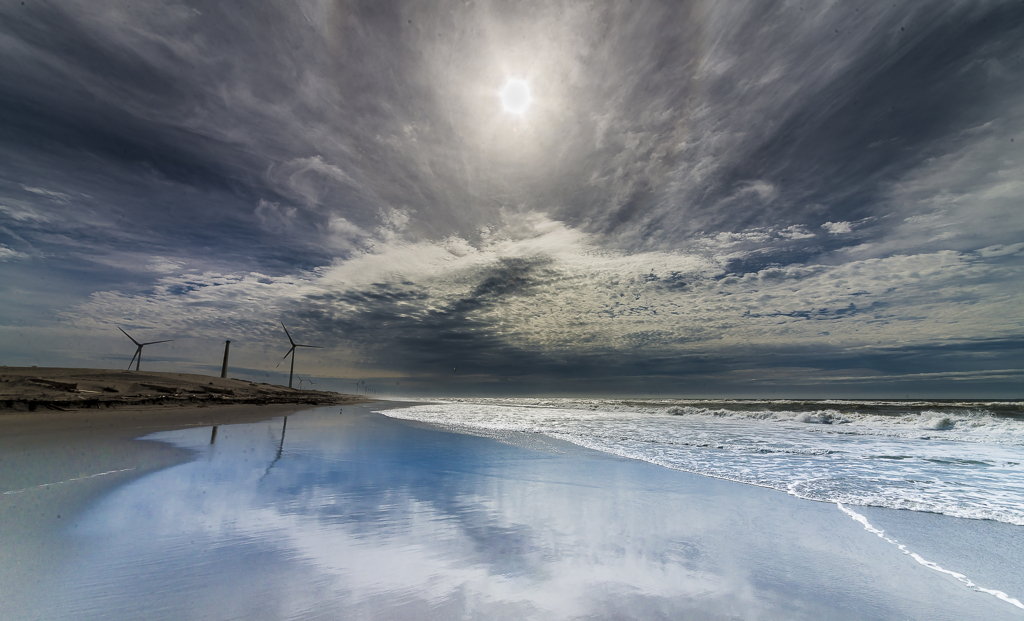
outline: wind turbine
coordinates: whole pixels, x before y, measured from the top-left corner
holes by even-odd
[[[300,383],[299,390],[303,390],[303,383],[308,380],[306,380],[298,376],[299,381]]]
[[[139,343],[126,332],[118,326],[118,329],[128,337],[137,347],[137,349],[134,355],[128,366],[128,370],[131,370],[131,365],[134,361],[136,365],[136,371],[139,371],[139,367],[141,362],[141,355],[143,347],[147,345],[169,342],[173,342],[173,340],[164,340],[152,342]]]
[[[291,347],[282,359],[282,361],[291,355],[291,364],[288,387],[292,389],[292,378],[294,374],[295,348],[299,347],[314,348],[323,348],[320,346],[316,346],[300,344],[296,344],[290,335],[286,327],[282,321],[282,325],[291,344]],[[279,367],[281,363],[279,362],[277,366]]]

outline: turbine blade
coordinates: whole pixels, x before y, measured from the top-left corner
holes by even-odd
[[[161,343],[169,342],[173,342],[173,340],[163,340],[159,341],[144,343],[139,344],[141,345],[147,345]]]
[[[290,342],[293,346],[294,348],[295,344],[288,331],[285,325],[281,322],[282,327],[283,327]]]
[[[315,348],[324,348],[321,346],[317,346],[307,345],[297,344],[294,346],[298,347]]]
[[[128,366],[128,370],[130,370],[132,365],[135,361],[136,357],[140,352],[141,348],[142,347],[138,348],[130,361]]]
[[[295,351],[295,345],[292,345],[292,348],[288,350],[288,354],[282,357],[281,362],[285,362],[292,353],[292,351]],[[281,363],[278,363],[278,367],[274,367],[274,370],[275,369],[281,366]]]
[[[139,343],[126,332],[118,326],[118,329],[128,337],[132,342],[138,346],[141,344]]]

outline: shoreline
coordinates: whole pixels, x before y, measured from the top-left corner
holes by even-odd
[[[984,593],[1020,610],[1024,610],[1024,581],[1019,578],[1007,580],[1008,576],[997,568],[1011,568],[1024,552],[1024,543],[1019,536],[1020,525],[989,519],[966,518],[928,511],[846,503],[807,497],[766,484],[691,470],[661,462],[550,436],[543,432],[480,428],[467,424],[434,422],[390,416],[381,412],[385,416],[417,429],[483,438],[524,449],[562,454],[597,454],[602,458],[627,461],[731,486],[756,489],[786,497],[797,503],[809,503],[837,510],[846,516],[869,536],[877,537],[899,553],[947,580],[951,579],[970,590]],[[999,584],[1002,588],[987,588]]]
[[[382,611],[395,593],[423,595],[424,618],[458,618],[463,595],[508,588],[490,617],[572,618],[623,605],[647,618],[683,616],[758,618],[943,618],[1019,618],[1023,611],[992,596],[995,588],[1019,597],[1016,578],[977,573],[956,550],[973,555],[1001,542],[994,529],[953,519],[938,520],[898,511],[872,512],[870,523],[942,567],[961,572],[990,591],[981,593],[879,538],[838,507],[796,498],[778,491],[674,470],[574,445],[518,433],[489,438],[411,424],[380,412],[397,403],[309,411],[288,420],[286,437],[281,421],[224,429],[212,446],[207,428],[155,436],[175,446],[200,452],[201,458],[126,487],[84,518],[82,528],[93,537],[91,560],[75,567],[113,568],[103,583],[113,588],[127,577],[126,568],[158,558],[155,571],[122,591],[124,605],[136,606],[136,593],[176,579],[174,591],[196,588],[197,581],[178,577],[186,567],[215,562],[229,575],[222,585],[261,583],[273,575],[279,590],[264,605],[292,596],[324,607],[315,616],[360,616],[347,605],[350,594],[377,591]],[[199,608],[238,611],[258,595],[249,589],[215,588]],[[312,599],[304,584],[320,584],[327,575],[340,596]],[[920,549],[922,536],[942,543],[940,558]],[[244,562],[254,550],[269,554],[266,564],[253,568]],[[436,608],[439,583],[451,597],[445,613]],[[146,538],[155,531],[173,539],[150,547]],[[157,597],[146,604],[157,610],[174,602]],[[81,594],[95,595],[90,579]],[[441,559],[441,563],[421,565],[423,558]],[[400,580],[384,579],[400,567]],[[572,602],[576,613],[568,614],[563,606]],[[982,552],[980,561],[998,558]],[[620,593],[632,594],[626,605]]]
[[[0,497],[0,522],[6,525],[0,536],[0,569],[17,570],[18,577],[0,581],[0,599],[11,602],[13,610],[31,611],[40,601],[32,597],[64,586],[58,572],[94,552],[97,523],[87,511],[106,495],[152,473],[157,488],[178,476],[189,482],[194,474],[172,474],[171,466],[197,461],[190,471],[205,473],[210,467],[203,455],[241,465],[248,459],[243,427],[236,431],[222,430],[215,447],[207,447],[208,431],[196,429],[183,435],[194,439],[185,443],[141,438],[157,431],[265,421],[306,411],[288,424],[288,447],[323,444],[323,435],[336,434],[325,446],[342,452],[340,471],[349,479],[347,493],[367,494],[376,499],[383,489],[389,507],[396,502],[389,495],[412,485],[423,490],[410,496],[416,503],[396,503],[401,507],[432,507],[426,515],[435,517],[434,510],[466,526],[469,537],[491,532],[494,545],[505,545],[505,530],[489,527],[481,531],[474,524],[477,518],[504,506],[504,510],[485,519],[484,524],[510,522],[515,563],[537,563],[532,547],[553,545],[544,532],[576,533],[572,537],[608,532],[607,528],[582,528],[592,520],[602,524],[607,516],[627,534],[637,527],[649,537],[671,537],[648,551],[642,544],[634,558],[681,552],[684,557],[670,561],[670,566],[703,566],[700,559],[729,558],[784,585],[787,574],[759,560],[777,553],[789,558],[807,577],[822,571],[835,574],[819,586],[850,578],[825,560],[835,554],[861,568],[852,574],[870,582],[887,564],[898,563],[900,580],[912,578],[922,598],[927,591],[945,601],[957,591],[981,608],[996,613],[992,618],[1016,618],[1012,607],[1007,612],[972,594],[968,588],[911,560],[895,560],[905,555],[869,532],[843,512],[773,490],[682,471],[606,453],[561,440],[519,432],[483,436],[440,426],[390,417],[379,411],[404,407],[412,403],[381,400],[343,411],[343,416],[329,408],[311,414],[312,407],[299,405],[121,409],[81,412],[75,416],[60,411],[0,416],[0,449],[18,445],[20,455],[0,450],[4,491],[8,491],[12,460],[73,474],[67,479],[53,478],[36,487],[20,489]],[[910,536],[915,551],[923,537],[941,539],[947,547],[952,536],[967,534],[959,529],[948,530],[948,521],[900,515],[895,511],[861,511],[877,526]],[[315,485],[296,465],[312,459],[313,472],[320,472],[322,461],[306,450],[296,453],[273,471],[280,482],[256,492],[261,497],[278,486]],[[469,495],[506,501],[463,506],[432,490],[449,489],[440,482],[448,482]],[[164,512],[156,497],[144,492],[141,502],[157,502],[150,511],[122,505],[133,519],[160,520]],[[603,545],[614,542],[617,546],[636,543],[629,535],[626,539],[584,539],[588,549],[603,550]],[[812,606],[828,610],[830,605],[812,591],[789,592]],[[445,554],[475,547],[446,547],[450,531],[445,530],[429,541]],[[549,532],[550,520],[586,505],[594,508],[573,519],[558,518],[560,526]],[[769,535],[786,539],[795,547],[769,545],[758,554],[750,551],[766,546],[761,539]],[[545,503],[521,502],[536,496],[563,503],[559,512],[547,512]],[[385,525],[406,519],[400,510],[392,518],[376,517],[365,525]],[[496,571],[508,569],[500,558],[485,554],[474,563],[496,563]],[[133,535],[111,526],[115,542],[125,535],[137,537],[148,529],[139,525]],[[195,503],[218,480],[216,476],[198,485]],[[222,506],[215,503],[209,507],[242,511],[233,495],[230,503]],[[18,434],[4,434],[5,422],[13,423],[20,419]],[[38,583],[50,586],[18,592],[14,585]],[[715,561],[703,568],[714,576],[725,570]],[[229,482],[219,496],[226,497],[239,489]],[[60,419],[78,419],[75,427],[59,427]],[[128,470],[118,471],[110,460],[122,459]],[[720,528],[708,515],[716,516],[731,526]],[[366,542],[362,527],[353,532],[359,542]],[[339,537],[337,531],[315,529],[315,533]],[[956,545],[968,553],[975,548],[965,541]],[[837,536],[845,543],[837,548],[829,543]],[[292,520],[295,506],[280,514]],[[618,556],[613,555],[600,561],[614,565]],[[195,561],[190,552],[181,558],[190,565]],[[664,502],[674,503],[672,512],[660,508]],[[245,593],[219,592],[228,599]],[[339,509],[363,506],[357,503],[338,505]],[[80,521],[88,536],[77,536]],[[89,468],[81,478],[75,465]],[[31,468],[33,477],[46,475],[37,468]],[[360,525],[359,510],[349,516]],[[280,561],[285,564],[294,555],[287,552]],[[918,536],[907,529],[912,526],[922,529]],[[186,506],[171,502],[175,512]],[[635,514],[637,503],[647,509]],[[234,473],[236,465],[220,472]],[[961,562],[949,566],[962,571]],[[235,463],[226,457],[234,451]],[[576,548],[556,548],[570,553]],[[565,493],[575,500],[564,501]],[[492,481],[504,481],[496,488]],[[989,587],[989,580],[977,581]],[[737,537],[746,543],[731,542]],[[684,548],[671,547],[682,542]]]

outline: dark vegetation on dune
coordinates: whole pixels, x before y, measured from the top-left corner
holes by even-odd
[[[137,372],[114,370],[0,367],[0,411],[67,410],[89,408],[110,408],[127,406],[229,404],[294,404],[325,405],[367,401],[357,396],[325,391],[301,390],[238,379],[228,379],[183,373]]]

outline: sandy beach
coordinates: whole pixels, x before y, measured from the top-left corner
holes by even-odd
[[[192,427],[252,422],[289,414],[304,407],[296,405],[277,404],[265,406],[227,405],[181,407],[151,406],[69,412],[49,411],[26,413],[7,413],[0,415],[0,522],[0,598],[9,603],[20,599],[18,585],[35,582],[66,560],[73,550],[66,540],[52,537],[63,525],[104,494],[128,482],[164,468],[187,462],[194,453],[157,442],[135,441],[139,437],[152,432]]]
[[[315,404],[335,403],[344,405],[368,401],[355,396],[315,391],[297,391],[278,386],[256,385],[243,381],[187,374],[25,367],[0,367],[0,525],[0,577],[0,600],[13,601],[20,596],[10,588],[27,580],[31,583],[59,564],[71,553],[67,542],[49,536],[101,495],[139,477],[189,460],[194,452],[155,442],[140,442],[135,439],[156,431],[254,422],[287,415]]]
[[[62,433],[28,428],[4,436],[3,495],[3,594],[9,618],[304,619],[325,616],[368,619],[519,618],[894,619],[1024,618],[1018,609],[917,563],[830,504],[801,500],[773,490],[703,477],[592,451],[535,434],[467,435],[376,414],[402,403],[295,411],[294,406],[201,408],[157,420],[122,412]],[[954,535],[947,525],[915,521],[931,538]],[[913,513],[876,511],[871,518],[882,523],[895,513]],[[961,532],[959,547],[973,548]]]

